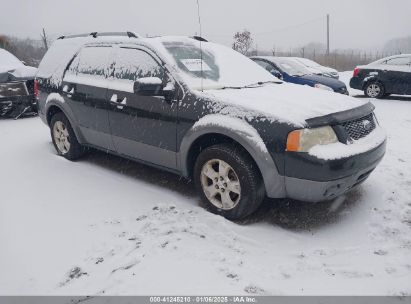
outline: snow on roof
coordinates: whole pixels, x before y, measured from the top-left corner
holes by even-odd
[[[80,49],[84,45],[92,43],[119,43],[130,42],[130,38],[122,36],[105,36],[94,38],[91,35],[86,37],[81,37],[62,39],[56,40],[41,61],[36,76],[43,78],[48,78],[51,84],[57,86],[61,84],[63,75],[66,68],[74,56]],[[138,39],[132,38],[135,42]]]

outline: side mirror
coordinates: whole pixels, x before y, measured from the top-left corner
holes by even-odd
[[[283,79],[283,77],[281,73],[280,72],[276,70],[273,70],[272,69],[271,74],[279,79]]]
[[[162,81],[160,78],[156,77],[144,77],[137,79],[134,83],[134,93],[141,95],[149,96],[153,96],[160,95],[162,90]]]

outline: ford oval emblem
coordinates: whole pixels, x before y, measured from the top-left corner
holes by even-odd
[[[368,120],[364,120],[363,122],[362,120],[363,127],[366,131],[370,131],[372,126],[371,122]]]

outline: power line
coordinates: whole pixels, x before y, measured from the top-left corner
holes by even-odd
[[[286,31],[295,28],[301,27],[308,24],[312,23],[317,22],[324,19],[324,15],[320,17],[314,18],[306,21],[302,23],[294,24],[284,27],[265,32],[253,32],[254,37],[255,36],[260,35],[268,35],[279,32],[284,31]],[[232,37],[232,35],[228,34],[207,34],[207,36],[224,37]]]

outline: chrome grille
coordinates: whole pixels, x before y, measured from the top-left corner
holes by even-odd
[[[352,140],[357,140],[362,138],[366,136],[372,132],[376,127],[376,124],[375,119],[373,113],[370,113],[370,114],[359,119],[358,119],[344,123],[342,125]]]

